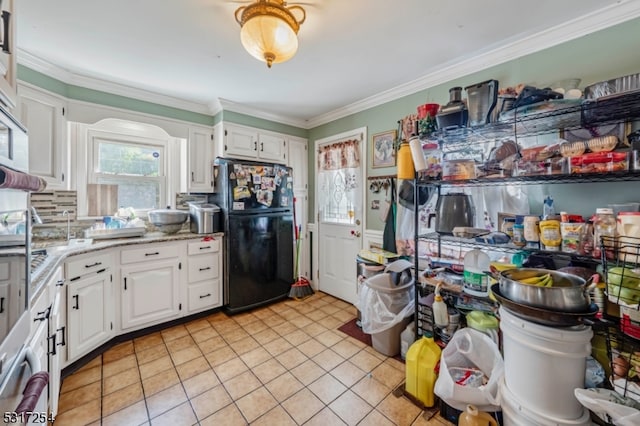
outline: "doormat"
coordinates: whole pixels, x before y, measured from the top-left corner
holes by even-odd
[[[372,345],[371,335],[363,332],[361,328],[357,324],[357,317],[340,326],[338,330],[352,337],[369,346],[373,346]]]
[[[364,333],[360,327],[356,323],[358,318],[354,318],[346,323],[339,327],[338,330],[352,337],[369,346],[372,346],[372,342],[371,335]],[[400,354],[396,355],[393,358],[403,363],[406,362],[402,359]]]

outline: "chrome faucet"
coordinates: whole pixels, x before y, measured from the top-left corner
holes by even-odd
[[[62,216],[66,216],[67,218],[67,225],[66,238],[68,242],[71,238],[70,225],[70,220],[71,218],[70,213],[67,209],[62,212]]]
[[[43,224],[43,222],[37,211],[35,207],[31,207],[32,216],[32,223],[35,224]]]

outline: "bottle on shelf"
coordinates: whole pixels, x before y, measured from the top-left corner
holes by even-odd
[[[479,249],[473,249],[465,254],[463,265],[463,291],[469,294],[480,297],[487,297],[489,293],[489,280],[486,271],[489,271],[490,267],[490,259],[488,255]]]
[[[415,339],[415,322],[411,321],[407,326],[400,336],[401,342],[401,357],[404,361],[406,358],[406,354],[410,346],[414,343]]]
[[[435,326],[440,328],[444,328],[448,326],[448,310],[447,306],[442,297],[440,293],[440,284],[438,284],[435,289],[435,293],[434,300],[432,307]]]

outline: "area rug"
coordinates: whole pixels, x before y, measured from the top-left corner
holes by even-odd
[[[337,329],[367,345],[372,346],[371,335],[364,333],[361,328],[357,324],[357,318],[354,318],[341,326]]]

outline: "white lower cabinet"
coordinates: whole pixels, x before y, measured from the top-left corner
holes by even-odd
[[[221,306],[222,302],[222,238],[216,238],[215,240],[207,241],[188,242],[188,312],[192,313]]]
[[[111,276],[108,269],[101,272],[78,278],[69,280],[67,291],[68,346],[68,357],[71,361],[97,347],[109,339],[112,333],[112,319],[110,314],[112,308],[111,287],[112,289]]]
[[[179,268],[179,258],[169,260],[153,262],[143,262],[122,267],[121,272],[123,287],[121,293],[121,325],[123,330],[141,326],[150,325],[179,317],[181,305],[179,298],[180,285]]]

